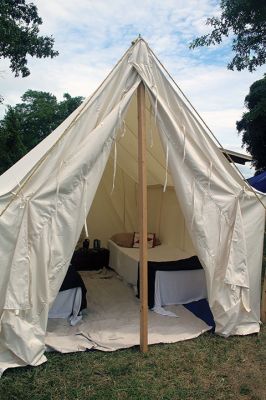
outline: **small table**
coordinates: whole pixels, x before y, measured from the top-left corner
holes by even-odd
[[[90,249],[81,248],[81,249],[76,250],[73,255],[71,262],[72,265],[76,267],[77,270],[98,270],[104,267],[108,267],[109,265],[109,250],[105,248],[93,249],[88,248]]]

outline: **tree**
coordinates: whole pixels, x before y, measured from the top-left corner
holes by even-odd
[[[0,175],[7,169],[12,165],[19,159],[23,157],[27,152],[27,148],[23,143],[21,135],[19,133],[19,121],[16,117],[15,113],[11,108],[7,115],[3,125],[3,121],[0,122]]]
[[[222,12],[220,17],[207,18],[206,24],[213,27],[212,32],[197,38],[190,44],[190,48],[220,44],[224,38],[232,34],[234,35],[232,49],[236,53],[232,60],[228,65],[228,69],[232,70],[235,68],[240,71],[246,68],[251,72],[255,70],[258,66],[265,64],[266,58],[266,0],[221,0],[220,5]]]
[[[237,129],[239,133],[242,133],[242,142],[253,157],[253,163],[257,173],[261,172],[266,170],[266,73],[263,79],[256,81],[251,85],[249,94],[245,97],[245,104],[249,111],[244,113],[241,120],[236,122]]]
[[[7,111],[2,121],[0,121],[0,174],[1,174],[35,146],[57,127],[63,121],[81,104],[83,97],[72,97],[68,94],[64,94],[64,100],[58,103],[55,96],[49,93],[29,90],[21,97],[22,102],[13,107],[9,106]]]
[[[0,58],[8,58],[10,61],[10,67],[15,76],[19,76],[20,73],[24,77],[28,76],[30,72],[27,66],[27,56],[38,57],[36,58],[48,57],[52,58],[58,55],[58,52],[53,50],[54,40],[52,37],[44,36],[39,36],[39,27],[42,23],[42,19],[39,17],[37,8],[33,3],[26,4],[26,0],[0,0]]]

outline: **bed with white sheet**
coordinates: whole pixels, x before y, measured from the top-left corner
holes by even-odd
[[[152,300],[149,299],[149,306],[157,309],[166,305],[181,304],[185,304],[202,299],[207,297],[206,281],[204,271],[196,257],[177,248],[172,246],[161,244],[161,245],[148,249],[148,272],[149,292],[152,296]],[[139,252],[139,248],[131,248],[121,247],[111,240],[109,240],[109,244],[110,255],[109,266],[121,276],[125,282],[137,288],[138,280]]]
[[[66,275],[56,298],[54,301],[52,306],[49,311],[48,318],[54,319],[57,318],[67,319],[71,325],[76,325],[82,318],[81,311],[87,307],[86,294],[86,288],[84,283],[79,273],[76,271],[74,266],[70,265]]]

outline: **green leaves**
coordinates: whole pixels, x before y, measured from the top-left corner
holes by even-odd
[[[52,37],[44,36],[39,36],[39,27],[42,23],[42,19],[39,17],[37,8],[33,3],[26,4],[26,0],[0,0],[0,58],[8,58],[10,61],[10,67],[15,76],[27,77],[30,73],[29,69],[27,66],[27,57],[29,56],[40,58],[50,57],[52,58],[58,55],[57,51],[53,50],[54,40]]]
[[[74,111],[81,103],[83,97],[72,97],[68,94],[64,94],[64,100],[58,103],[55,96],[47,92],[27,90],[21,98],[22,102],[13,107],[9,107],[4,118],[0,123],[0,175],[11,166],[42,140],[50,133]]]
[[[232,49],[235,54],[233,58],[229,63],[227,67],[231,70],[237,69],[239,71],[247,68],[251,72],[266,62],[266,0],[220,0],[221,14],[219,18],[216,17],[208,18],[206,24],[213,28],[212,32],[195,39],[190,45],[190,48],[220,44],[224,38],[233,34]],[[248,112],[244,113],[242,119],[236,123],[238,132],[242,134],[242,142],[253,157],[253,163],[257,171],[266,170],[266,74],[264,78],[256,82],[251,86],[249,95],[245,98],[245,103],[249,110]]]
[[[250,111],[244,113],[241,120],[236,123],[237,129],[239,133],[242,133],[242,143],[246,146],[248,151],[253,155],[253,163],[257,171],[260,172],[266,170],[266,74],[264,78],[255,82],[251,85],[249,94],[245,97],[245,104]]]
[[[216,17],[208,18],[206,24],[214,28],[211,33],[197,38],[190,44],[190,48],[220,44],[224,38],[232,34],[234,35],[232,46],[235,55],[227,67],[232,70],[236,69],[240,71],[247,68],[251,72],[266,62],[266,4],[265,0],[221,0],[220,5],[222,12],[219,18]]]

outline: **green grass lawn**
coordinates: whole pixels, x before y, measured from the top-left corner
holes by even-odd
[[[6,371],[0,381],[0,400],[29,400],[99,399],[171,399],[244,399],[261,400],[266,399],[265,380],[266,362],[266,329],[264,325],[260,334],[240,337],[232,337],[225,339],[209,333],[192,340],[172,344],[156,345],[150,346],[148,354],[143,355],[135,348],[109,353],[95,351],[91,352],[68,354],[48,353],[48,363],[36,368],[29,367],[10,370]]]

